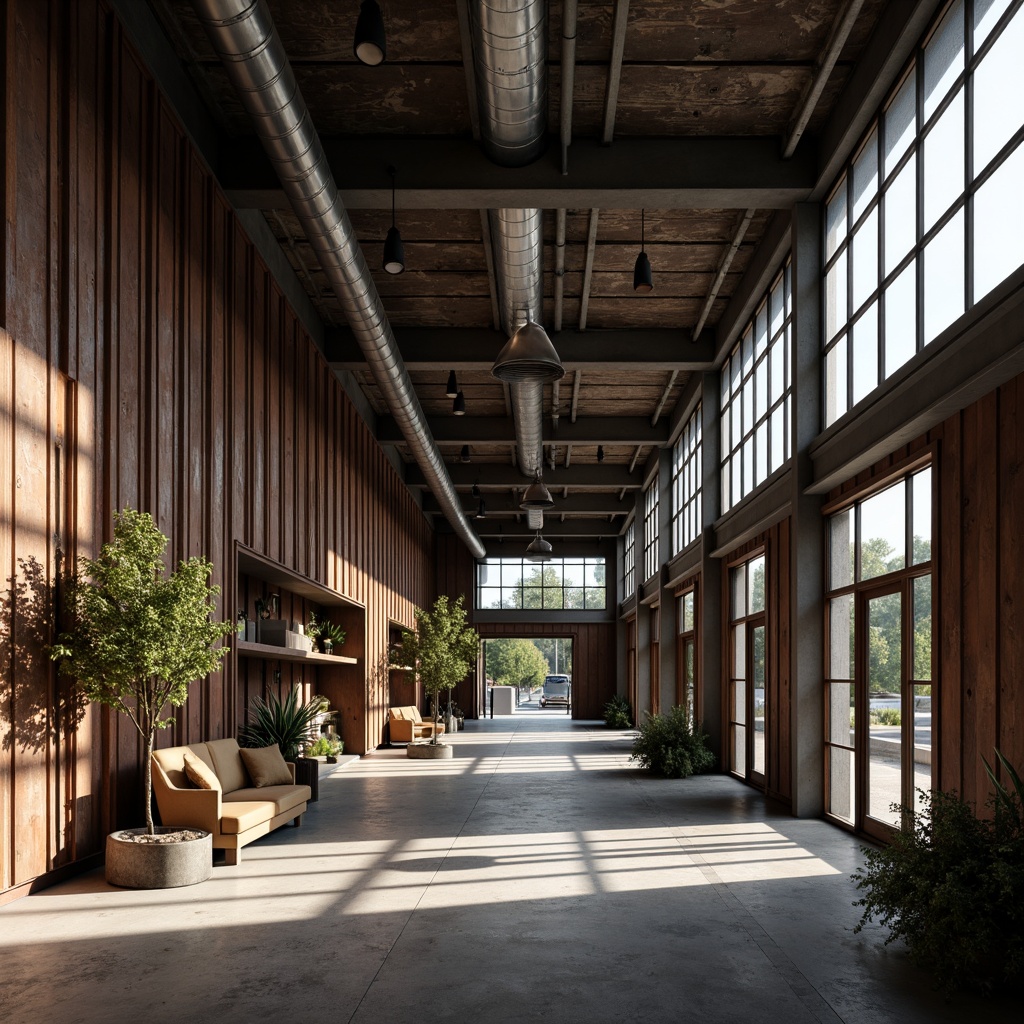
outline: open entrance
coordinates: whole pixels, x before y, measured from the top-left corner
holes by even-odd
[[[505,637],[485,639],[482,645],[485,685],[483,712],[486,717],[510,714],[539,715],[572,715],[573,701],[573,640],[572,636],[546,637]]]

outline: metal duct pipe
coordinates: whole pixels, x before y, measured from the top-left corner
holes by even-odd
[[[343,307],[345,315],[390,410],[448,521],[476,558],[483,558],[486,550],[467,520],[438,449],[429,432],[422,409],[401,358],[384,310],[324,154],[323,148],[264,0],[193,0],[193,6],[249,115],[325,273]]]
[[[545,0],[478,0],[469,8],[481,125],[481,144],[489,158],[503,166],[522,166],[539,156],[545,146],[547,77],[547,21]],[[529,320],[540,322],[543,314],[542,211],[538,209],[498,209],[487,211],[493,243],[501,325],[509,336]],[[509,384],[519,467],[527,477],[535,477],[542,469],[543,384],[530,382]]]

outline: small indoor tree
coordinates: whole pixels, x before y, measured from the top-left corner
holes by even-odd
[[[426,693],[431,695],[435,727],[431,743],[436,743],[439,726],[441,692],[452,688],[464,679],[477,657],[479,639],[476,631],[466,625],[466,613],[461,595],[453,602],[445,595],[440,595],[431,610],[415,609],[416,629],[412,631],[403,629],[400,647],[390,652],[391,665],[414,666]]]
[[[167,706],[178,707],[185,703],[190,683],[213,672],[229,648],[213,646],[234,629],[234,622],[211,620],[219,587],[209,585],[212,566],[205,558],[191,557],[167,576],[162,557],[168,542],[149,514],[127,508],[114,515],[114,539],[103,546],[97,559],[80,559],[77,570],[68,582],[67,611],[73,628],[60,634],[49,652],[63,674],[73,676],[86,699],[107,705],[128,717],[143,740],[146,834],[155,834],[151,805],[152,779],[151,758],[156,730],[172,725],[173,717],[162,717]]]

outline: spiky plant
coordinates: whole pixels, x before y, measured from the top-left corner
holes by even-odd
[[[240,739],[243,745],[251,747],[265,747],[276,743],[286,761],[294,761],[298,755],[300,746],[310,740],[314,719],[329,707],[328,699],[318,694],[303,704],[299,704],[299,690],[290,691],[283,702],[273,693],[265,700],[258,696],[251,700],[250,721],[241,730]]]

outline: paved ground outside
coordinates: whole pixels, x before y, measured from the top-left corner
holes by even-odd
[[[112,889],[97,871],[0,908],[0,1019],[7,1024],[95,1022],[391,1022],[631,1022],[917,1024],[1020,1024],[1019,1004],[959,998],[947,1003],[876,926],[854,935],[858,913],[850,874],[860,861],[859,841],[822,821],[793,819],[735,780],[717,775],[672,782],[652,777],[629,764],[630,734],[553,715],[524,714],[473,723],[451,738],[457,749],[451,762],[409,761],[402,749],[382,751],[320,778],[320,801],[311,806],[301,829],[284,828],[246,847],[239,867],[216,866],[211,880],[187,889],[139,892]]]

